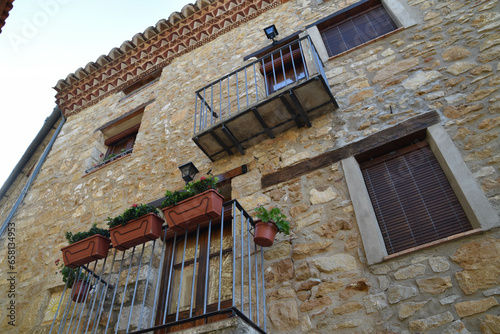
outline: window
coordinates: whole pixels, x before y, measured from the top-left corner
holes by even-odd
[[[396,25],[386,10],[380,3],[372,5],[378,1],[368,1],[342,13],[327,21],[318,25],[318,27],[327,50],[329,57],[336,55],[381,36],[397,29]]]
[[[388,254],[392,254],[472,229],[470,224],[440,165],[429,147],[426,140],[420,142],[361,163],[360,166],[385,244]]]
[[[306,70],[298,41],[297,43],[291,45],[287,48],[273,52],[263,59],[264,66],[263,67],[263,71],[266,81],[266,88],[269,95],[293,83],[306,77]]]
[[[201,229],[197,242],[197,232],[187,234],[186,249],[184,254],[184,235],[178,236],[174,245],[173,240],[167,241],[167,251],[163,268],[170,268],[170,263],[174,264],[171,271],[164,270],[160,295],[168,297],[161,302],[157,313],[157,324],[162,324],[165,316],[166,323],[175,321],[177,311],[179,307],[179,320],[191,318],[205,313],[204,309],[205,299],[207,304],[206,313],[217,310],[218,303],[219,263],[221,228],[220,224],[211,227],[210,238],[208,228]],[[229,222],[224,224],[222,252],[222,286],[221,309],[232,306],[232,230]],[[226,314],[170,327],[167,332],[171,332],[192,327],[227,318]],[[164,304],[165,300],[170,301],[166,311]],[[190,307],[192,297],[192,312]],[[184,259],[184,268],[181,267]],[[208,242],[210,242],[210,250],[208,246]]]
[[[244,57],[244,61],[253,58],[262,58],[260,65],[260,72],[265,80],[265,94],[269,95],[297,81],[307,77],[307,71],[303,54],[304,50],[299,41],[299,31],[280,40],[277,43],[264,48]]]
[[[457,149],[443,127],[437,123],[422,131],[416,132],[361,154],[343,160],[342,165],[364,248],[367,263],[371,265],[386,260],[389,254],[396,256],[403,250],[414,250],[433,245],[432,241],[446,241],[446,237],[466,235],[498,227],[500,223],[498,215],[489,203],[484,193],[477,184]]]
[[[95,132],[101,132],[100,138],[96,141],[85,173],[89,173],[94,171],[117,159],[132,153],[133,149],[140,126],[145,108],[149,104],[155,100],[150,100],[112,121],[98,128]]]
[[[126,130],[119,133],[110,138],[106,139],[105,144],[108,148],[104,158],[106,160],[110,159],[119,155],[124,154],[131,153],[140,125],[140,123],[131,127]]]

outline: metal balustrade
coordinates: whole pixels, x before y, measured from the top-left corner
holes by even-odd
[[[245,149],[267,138],[274,138],[276,134],[283,132],[292,127],[311,126],[311,118],[338,107],[330,89],[321,60],[309,36],[305,36],[278,48],[240,68],[212,82],[195,92],[194,135],[192,139],[211,160],[216,160],[236,153],[245,154]]]
[[[190,327],[205,322],[210,322],[237,315],[262,334],[266,332],[266,306],[264,276],[264,260],[262,248],[254,244],[252,234],[253,220],[235,199],[224,204],[220,219],[208,221],[198,225],[191,231],[175,232],[170,229],[164,229],[161,238],[132,248],[122,252],[115,249],[110,250],[108,257],[77,269],[77,280],[87,274],[90,278],[91,287],[86,299],[79,303],[74,302],[69,297],[75,292],[83,293],[82,284],[77,292],[77,283],[70,289],[65,287],[50,329],[50,333],[145,333],[160,332],[167,327],[171,329]]]
[[[87,174],[93,171],[98,169],[107,164],[122,157],[132,153],[133,152],[133,148],[128,149],[124,150],[121,153],[114,155],[111,157],[105,159],[101,162],[97,164],[96,164],[90,168],[89,168],[84,172]]]
[[[298,81],[307,80],[314,74],[320,74],[326,81],[326,77],[321,60],[309,36],[305,36],[290,43],[232,72],[221,77],[195,92],[196,99],[195,104],[194,135],[214,125],[250,106],[257,103],[275,93]]]

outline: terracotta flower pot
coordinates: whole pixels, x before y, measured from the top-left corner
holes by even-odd
[[[278,229],[275,223],[271,221],[267,222],[263,222],[262,220],[255,221],[255,227],[254,242],[258,245],[264,247],[269,247],[273,245],[275,237],[278,231]]]
[[[73,302],[80,303],[86,300],[86,299],[91,287],[91,285],[88,281],[80,279],[74,283],[74,286],[72,292],[72,298]]]
[[[152,212],[135,220],[130,221],[125,226],[119,225],[110,229],[110,234],[112,242],[114,248],[123,251],[134,246],[156,239],[160,236],[161,231],[164,220]]]
[[[111,240],[101,235],[97,234],[62,248],[61,250],[63,254],[63,261],[66,266],[71,268],[75,268],[107,256]]]
[[[183,232],[187,229],[189,230],[201,223],[209,221],[211,219],[216,219],[220,217],[224,198],[215,190],[211,189],[182,201],[177,204],[163,209],[168,226],[172,229],[178,232]]]

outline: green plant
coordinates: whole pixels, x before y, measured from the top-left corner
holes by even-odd
[[[169,207],[170,206],[175,205],[179,202],[211,189],[218,190],[216,191],[220,192],[217,186],[217,182],[220,180],[216,177],[210,176],[208,177],[201,177],[200,180],[186,184],[183,191],[173,191],[167,190],[165,194],[165,200],[161,204],[161,208]]]
[[[278,229],[278,232],[288,235],[290,234],[289,229],[290,231],[290,223],[286,219],[287,217],[281,212],[279,208],[275,207],[268,211],[266,208],[261,205],[254,210],[257,212],[256,217],[260,219],[264,222],[268,222],[270,221],[274,222]]]
[[[83,272],[83,268],[79,275],[78,274],[78,269],[76,268],[71,268],[64,266],[63,267],[61,271],[63,282],[67,283],[67,287],[70,288],[72,287],[76,279],[88,281],[89,280],[89,276],[85,273]]]
[[[76,269],[70,268],[66,266],[62,263],[61,264],[60,259],[55,260],[55,262],[57,268],[56,275],[61,273],[63,282],[68,282],[67,287],[70,288],[73,286],[75,280],[78,276],[78,270]],[[81,272],[79,278],[80,279],[84,280],[88,280],[89,278],[86,273]]]
[[[87,231],[83,232],[78,232],[74,234],[73,233],[68,231],[65,235],[67,240],[68,240],[69,244],[72,244],[79,241],[94,235],[98,234],[108,238],[110,237],[110,233],[109,233],[108,229],[98,228],[96,223],[94,223],[92,227]]]
[[[129,222],[133,220],[137,219],[149,213],[153,213],[158,214],[158,208],[145,204],[133,204],[130,208],[126,209],[122,214],[118,216],[113,218],[109,217],[107,219],[109,227],[110,228],[120,225],[125,226]]]

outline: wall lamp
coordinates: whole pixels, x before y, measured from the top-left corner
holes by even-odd
[[[189,162],[185,164],[178,167],[181,171],[182,177],[186,183],[187,184],[194,179],[195,175],[199,172],[195,166],[192,162]]]
[[[264,31],[268,39],[272,39],[273,40],[273,44],[275,44],[278,42],[273,39],[279,34],[274,24],[268,27],[264,28]]]

